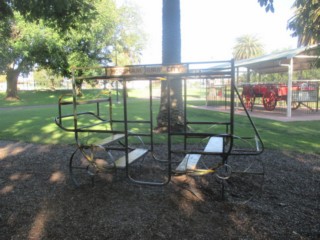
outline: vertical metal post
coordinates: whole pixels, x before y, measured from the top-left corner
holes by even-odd
[[[97,115],[100,116],[100,105],[98,101],[96,105],[97,111]]]
[[[154,143],[153,126],[153,91],[152,93],[153,89],[152,85],[153,81],[151,79],[147,80],[149,81],[149,111],[150,117],[149,115],[150,121],[150,132],[151,148],[151,152],[155,151],[154,150]]]
[[[118,84],[119,80],[117,78],[116,83],[116,98],[118,104],[119,102],[119,88]]]
[[[234,131],[234,116],[235,94],[235,70],[234,59],[232,59],[230,64],[231,80],[231,93],[230,99],[231,103],[230,110],[230,134],[233,135]],[[231,143],[232,145],[232,142]]]
[[[128,140],[128,123],[127,100],[127,84],[126,79],[123,79],[123,102],[124,118],[124,122],[125,140],[125,152],[126,172],[126,176],[129,177],[129,164],[128,157],[129,159]]]
[[[248,67],[247,69],[247,83],[250,83],[251,73],[250,69]]]
[[[227,85],[226,85],[224,80],[223,79],[224,89],[224,96],[225,104],[224,102],[225,108],[226,111],[227,107]],[[232,92],[232,89],[231,90]]]
[[[235,77],[235,82],[236,88],[238,88],[239,82],[239,73],[240,75],[239,71],[239,67],[238,66],[235,70],[235,74],[236,72]],[[237,110],[239,107],[239,99],[237,99],[236,106]]]
[[[183,93],[184,101],[184,150],[186,150],[187,144],[186,134],[187,132],[187,81],[185,77],[183,81],[184,83],[184,95]]]
[[[320,94],[319,89],[320,89],[319,86],[319,82],[316,83],[317,87],[316,94],[317,94],[316,101],[316,112],[318,112],[319,106],[319,92]]]
[[[205,87],[206,101],[206,106],[208,106],[208,94],[209,96],[208,87],[208,80],[206,77],[205,83]]]
[[[113,130],[113,119],[112,104],[112,95],[110,90],[109,95],[109,118],[111,130]]]
[[[79,144],[78,140],[78,136],[77,121],[77,97],[76,84],[75,69],[72,69],[72,79],[73,95],[73,107],[74,123],[74,127],[75,139],[77,143],[78,144]]]
[[[168,76],[167,77],[167,85],[166,83],[167,89],[167,119],[168,124],[167,129],[167,135],[168,153],[168,181],[170,180],[171,176],[171,161],[172,155],[171,148],[172,150],[171,141],[171,98],[170,94],[172,77]]]

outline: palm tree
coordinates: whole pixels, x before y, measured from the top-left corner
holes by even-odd
[[[236,60],[246,59],[254,57],[260,56],[263,54],[264,50],[263,51],[263,46],[260,42],[259,39],[254,36],[250,35],[245,35],[238,37],[236,40],[236,44],[233,49],[233,55]]]
[[[162,38],[162,65],[177,64],[181,63],[181,43],[180,20],[180,0],[163,0],[162,22],[163,27]],[[170,100],[171,116],[170,120],[171,124],[171,131],[182,131],[184,124],[183,104],[182,95],[182,83],[181,79],[170,79]],[[168,102],[167,104],[168,94],[167,96],[168,81],[161,81],[161,100],[159,112],[157,118],[157,126],[155,130],[159,132],[163,132],[167,130],[168,124],[167,116],[168,114]]]
[[[305,46],[315,44],[320,42],[320,4],[319,0],[296,0],[293,7],[296,7],[295,14],[288,22],[288,28],[293,30],[292,36],[298,36],[298,46]]]

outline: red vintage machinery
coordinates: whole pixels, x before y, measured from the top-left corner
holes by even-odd
[[[242,98],[246,108],[252,111],[255,104],[256,98],[262,98],[262,103],[265,110],[269,111],[273,111],[276,106],[278,101],[287,101],[288,89],[288,85],[284,84],[264,83],[252,84],[243,84]],[[292,86],[292,103],[291,105],[293,110],[298,109],[302,103],[304,106],[304,102],[318,102],[318,95],[319,87],[316,83],[300,82],[295,82]]]

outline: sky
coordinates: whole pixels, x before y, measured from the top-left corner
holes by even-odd
[[[232,58],[232,50],[236,43],[236,38],[248,34],[256,36],[264,46],[265,53],[269,53],[276,50],[281,50],[291,48],[295,48],[297,44],[297,39],[290,36],[291,32],[287,28],[287,22],[293,14],[292,7],[294,0],[274,0],[275,13],[267,12],[260,6],[257,0],[180,0],[181,14],[182,61],[183,62],[205,61],[216,60],[227,60]],[[161,63],[162,7],[162,0],[130,0],[138,5],[141,12],[144,24],[143,27],[148,37],[148,42],[142,56],[142,64],[146,64]]]

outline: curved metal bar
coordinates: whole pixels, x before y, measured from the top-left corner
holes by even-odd
[[[264,144],[260,135],[249,113],[244,104],[243,100],[240,95],[239,92],[235,86],[234,85],[234,89],[242,105],[247,117],[248,117],[249,120],[251,125],[252,126],[255,133],[255,135],[258,139],[261,144],[261,150],[253,153],[251,152],[247,152],[249,153],[242,152],[241,155],[257,155],[261,154],[264,150]],[[235,152],[233,153],[230,154],[232,155],[240,155]]]

